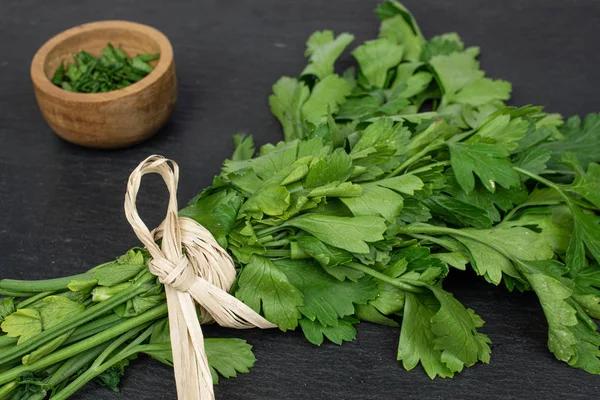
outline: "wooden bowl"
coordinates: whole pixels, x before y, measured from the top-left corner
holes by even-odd
[[[58,135],[68,141],[82,146],[100,148],[116,148],[129,146],[140,142],[156,133],[167,121],[175,105],[177,94],[176,75],[172,47],[166,36],[152,27],[127,21],[100,21],[86,24],[69,29],[57,35],[44,44],[34,56],[31,66],[31,76],[38,104],[45,120]],[[98,57],[109,42],[116,46],[119,45],[130,57],[142,53],[159,53],[161,58],[151,63],[155,69],[141,80],[125,88],[105,93],[73,93],[56,86],[50,81],[62,61],[73,61],[72,54],[81,50],[85,50]]]

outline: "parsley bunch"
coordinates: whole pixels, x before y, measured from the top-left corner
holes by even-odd
[[[298,78],[284,77],[274,84],[268,104],[283,128],[284,141],[265,145],[256,151],[251,136],[235,135],[236,149],[210,187],[202,191],[180,213],[203,224],[234,257],[240,272],[232,293],[284,331],[300,329],[311,343],[352,341],[356,336],[355,325],[361,321],[387,325],[399,331],[398,359],[408,371],[420,364],[430,377],[449,377],[476,363],[490,361],[490,340],[481,330],[485,321],[444,289],[444,278],[455,270],[472,269],[491,284],[536,294],[548,321],[548,347],[557,359],[593,374],[600,374],[600,335],[594,318],[600,318],[600,168],[596,151],[600,146],[600,114],[564,119],[534,106],[506,107],[512,87],[508,82],[487,78],[477,62],[479,48],[465,46],[455,32],[425,39],[410,12],[395,0],[387,0],[376,10],[381,22],[379,38],[361,44],[352,51],[358,66],[336,74],[333,64],[354,39],[350,33],[316,32],[307,41],[308,64]],[[95,376],[113,388],[130,357],[144,352],[163,362],[171,362],[162,286],[148,276],[146,252],[135,248],[114,263],[104,264],[83,275],[40,282],[0,280],[0,294],[10,296],[0,301],[3,334],[0,344],[0,399],[16,392],[29,399],[31,390],[57,391],[56,398],[65,398]],[[215,339],[217,347],[209,361],[224,377],[247,371],[255,359],[244,342]]]

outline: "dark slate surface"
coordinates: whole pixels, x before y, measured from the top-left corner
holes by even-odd
[[[259,144],[279,140],[280,131],[266,104],[271,84],[283,74],[296,75],[304,65],[304,41],[317,28],[353,32],[360,41],[376,36],[378,21],[372,11],[377,2],[362,0],[266,0],[190,1],[186,2],[106,0],[0,1],[0,276],[6,278],[47,278],[80,272],[124,252],[137,242],[121,211],[126,178],[139,161],[155,152],[177,160],[183,170],[179,198],[183,203],[208,184],[232,149],[230,135],[241,131],[254,134]],[[480,281],[471,274],[454,272],[446,286],[463,302],[477,311],[487,322],[483,330],[494,341],[491,365],[476,365],[454,379],[430,381],[420,369],[407,373],[395,360],[398,330],[361,323],[357,341],[341,346],[329,344],[314,348],[297,333],[247,331],[236,332],[210,327],[207,335],[243,337],[254,345],[258,361],[252,373],[220,384],[216,390],[219,399],[344,399],[587,398],[597,395],[600,379],[560,363],[546,350],[546,324],[535,298],[529,294],[511,294]],[[93,151],[76,147],[58,139],[46,126],[36,106],[28,74],[32,55],[49,37],[73,25],[95,20],[119,18],[150,24],[167,34],[174,46],[179,82],[179,101],[171,121],[157,137],[137,147],[119,151]],[[536,103],[566,115],[598,111],[600,6],[597,0],[460,0],[406,0],[427,36],[457,30],[468,45],[479,45],[483,48],[482,65],[490,76],[514,82],[514,104]],[[121,396],[91,384],[74,397],[81,399],[176,399],[171,369],[144,358],[134,363],[123,383]],[[158,179],[147,178],[141,193],[143,215],[151,227],[160,221],[165,205],[165,193]]]

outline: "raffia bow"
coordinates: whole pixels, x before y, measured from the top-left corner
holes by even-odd
[[[205,352],[203,335],[197,315],[195,301],[199,305],[203,323],[214,321],[222,326],[240,329],[251,328],[272,328],[277,326],[262,317],[249,307],[228,293],[236,277],[236,271],[231,257],[216,241],[210,232],[192,219],[179,217],[176,194],[178,184],[179,170],[176,163],[161,156],[153,155],[144,160],[130,175],[125,198],[125,215],[137,236],[152,256],[149,266],[150,271],[164,284],[167,300],[174,368],[178,398],[182,400],[214,399],[212,379]],[[169,192],[169,200],[166,218],[159,228],[151,232],[139,216],[136,205],[136,200],[142,176],[150,173],[160,174],[165,182]],[[161,246],[157,245],[156,240],[161,240]]]

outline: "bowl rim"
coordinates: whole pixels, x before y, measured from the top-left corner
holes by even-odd
[[[31,78],[37,89],[52,97],[57,97],[67,101],[86,103],[106,102],[134,95],[155,83],[167,72],[173,62],[173,51],[171,43],[165,35],[157,29],[150,26],[135,22],[122,20],[106,20],[87,23],[70,28],[55,35],[40,47],[32,59],[30,71]],[[153,71],[142,79],[126,87],[108,92],[98,93],[76,93],[65,90],[54,85],[45,73],[44,68],[49,53],[61,43],[82,33],[107,28],[115,28],[133,30],[137,31],[149,37],[158,44],[160,57],[156,66]]]

